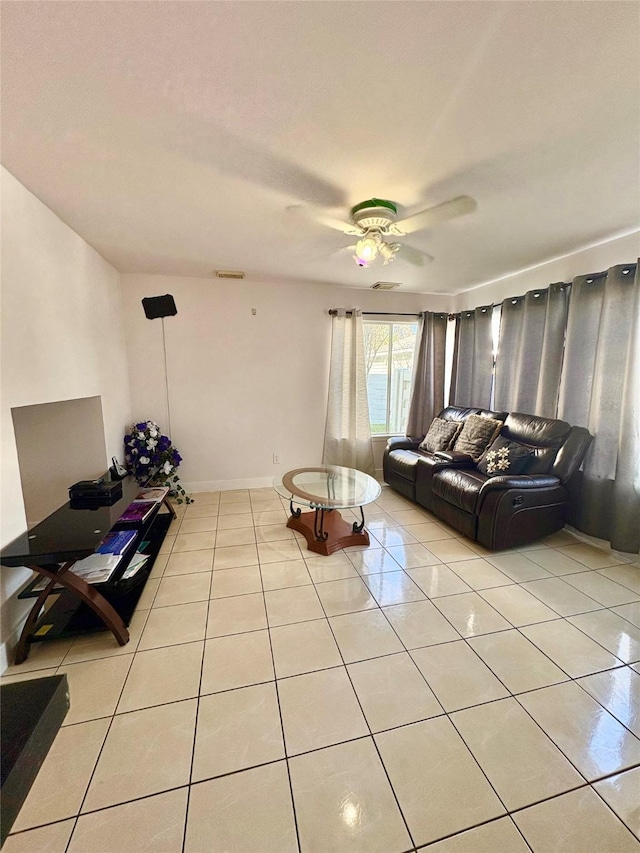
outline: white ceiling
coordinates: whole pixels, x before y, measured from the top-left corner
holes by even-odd
[[[9,170],[120,271],[208,276],[216,269],[240,269],[261,280],[293,279],[367,287],[379,279],[401,281],[405,290],[454,293],[639,227],[640,214],[640,18],[635,0],[476,2],[303,2],[36,2],[3,2],[2,162]],[[476,198],[477,212],[408,237],[407,242],[437,258],[430,265],[416,268],[399,259],[392,265],[358,269],[347,252],[332,253],[354,240],[286,209],[296,204],[317,205],[344,220],[351,206],[372,196],[395,200],[404,214],[462,194]]]

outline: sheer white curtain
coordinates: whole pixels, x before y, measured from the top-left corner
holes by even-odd
[[[614,549],[637,553],[640,549],[640,286],[636,264],[612,267],[608,272],[578,277],[573,282],[570,299],[564,359],[557,415],[572,424],[587,427],[595,438],[584,461],[580,488],[570,510],[569,523],[587,534],[609,540]]]
[[[338,313],[332,317],[332,337],[328,401],[323,458],[323,463],[355,468],[373,476],[375,472],[370,427],[365,364],[362,313],[355,309],[349,312],[338,308]]]

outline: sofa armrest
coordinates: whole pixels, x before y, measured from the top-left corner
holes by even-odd
[[[437,459],[450,464],[462,467],[470,467],[476,464],[472,457],[464,453],[456,451],[437,451],[433,454]]]
[[[554,476],[545,474],[538,475],[520,475],[510,476],[506,475],[491,477],[484,482],[480,489],[479,495],[483,497],[488,491],[515,489],[526,489],[547,488],[560,485],[560,479]]]
[[[395,450],[416,450],[423,439],[421,438],[413,438],[407,436],[403,437],[393,437],[388,439],[386,450],[388,452]]]

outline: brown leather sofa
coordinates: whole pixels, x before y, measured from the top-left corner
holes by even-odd
[[[568,482],[578,470],[592,439],[590,433],[582,427],[572,427],[567,422],[518,413],[493,412],[480,409],[449,406],[438,415],[445,420],[463,421],[471,414],[485,415],[504,422],[500,435],[524,445],[533,452],[523,474],[490,476],[481,472],[470,457],[454,451],[438,451],[431,453],[418,448],[424,438],[390,438],[384,454],[383,469],[385,482],[465,535],[491,550],[502,550],[529,543],[559,530],[564,526],[569,498]]]

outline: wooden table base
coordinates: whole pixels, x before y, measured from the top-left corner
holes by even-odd
[[[298,516],[290,516],[286,526],[297,531],[305,536],[309,550],[325,556],[328,556],[338,550],[353,546],[369,545],[370,541],[367,531],[363,528],[361,532],[354,532],[352,523],[345,521],[337,510],[331,510],[324,513],[323,525],[322,529],[327,535],[326,539],[317,538],[315,530],[316,520],[316,511],[303,512]]]

